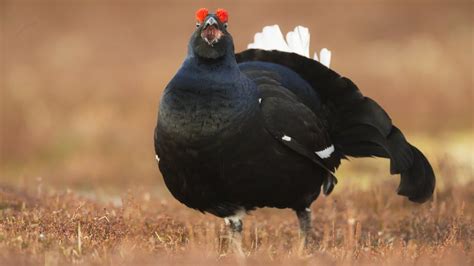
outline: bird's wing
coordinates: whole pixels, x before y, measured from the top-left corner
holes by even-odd
[[[281,143],[300,155],[306,157],[327,171],[328,175],[323,184],[323,192],[329,195],[337,181],[333,173],[335,169],[339,166],[341,157],[335,150],[329,135],[324,121],[322,120],[292,92],[286,88],[279,82],[278,73],[259,70],[246,70],[245,73],[256,83],[261,98],[259,99],[261,111],[265,127],[270,134]]]
[[[423,202],[430,198],[434,190],[435,184],[435,177],[431,166],[423,154],[415,147],[408,143],[400,130],[392,124],[392,121],[386,112],[373,100],[364,96],[353,82],[316,61],[297,54],[277,51],[268,51],[256,49],[250,49],[235,55],[238,63],[256,61],[268,62],[284,66],[292,70],[309,83],[314,90],[320,95],[322,104],[327,111],[328,131],[336,149],[342,152],[345,156],[362,157],[382,157],[390,159],[390,169],[392,174],[401,174],[401,180],[398,193],[407,197],[411,200],[417,202]]]
[[[238,63],[253,61],[268,62],[284,66],[298,73],[300,77],[307,81],[320,97],[323,104],[327,110],[326,118],[329,134],[337,146],[347,155],[356,157],[377,156],[391,158],[392,152],[390,148],[392,146],[387,140],[391,133],[398,136],[393,139],[402,140],[404,136],[394,131],[391,119],[383,109],[373,100],[364,96],[353,82],[316,61],[297,54],[277,51],[267,51],[255,49],[250,49],[236,55]],[[404,162],[411,162],[413,158],[410,150],[406,151],[400,151],[399,155],[393,155],[392,166],[393,172],[408,167]]]

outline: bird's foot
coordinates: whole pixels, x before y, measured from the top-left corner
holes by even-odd
[[[242,258],[245,257],[245,254],[242,248],[242,234],[240,233],[231,233],[230,238],[230,242],[233,252],[238,256]]]
[[[305,249],[312,249],[317,246],[318,242],[318,238],[316,234],[313,230],[311,230],[307,232],[303,234],[302,233],[301,240]]]

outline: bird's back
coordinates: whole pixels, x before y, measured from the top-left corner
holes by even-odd
[[[318,112],[321,107],[321,98],[317,91],[305,80],[297,73],[288,67],[278,64],[269,62],[257,61],[249,61],[245,62],[239,63],[240,70],[249,78],[253,81],[258,84],[262,78],[268,79],[265,82],[272,80],[281,85],[281,87],[290,91],[296,95],[300,101],[310,108],[314,112]]]

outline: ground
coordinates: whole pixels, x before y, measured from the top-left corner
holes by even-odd
[[[341,179],[334,193],[328,197],[321,196],[312,206],[317,243],[308,249],[301,248],[296,217],[290,210],[264,209],[250,213],[244,220],[243,246],[245,254],[244,258],[238,256],[228,248],[224,222],[216,217],[189,209],[170,197],[144,189],[131,189],[119,196],[108,196],[69,190],[47,189],[44,184],[39,183],[28,188],[1,186],[0,191],[0,260],[2,265],[22,265],[26,264],[63,265],[71,262],[89,265],[185,264],[296,265],[471,265],[474,261],[473,241],[474,231],[472,220],[474,196],[472,169],[449,163],[450,158],[444,158],[434,162],[438,177],[442,177],[432,200],[422,205],[413,203],[396,195],[397,178],[385,174],[386,163],[379,160],[367,160],[357,164],[357,170],[377,176],[380,181],[372,181],[365,185],[365,176],[358,179],[349,177]],[[341,172],[350,175],[356,169],[342,169]]]

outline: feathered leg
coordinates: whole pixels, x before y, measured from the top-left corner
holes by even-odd
[[[298,218],[300,229],[300,235],[302,242],[302,246],[307,247],[315,242],[315,237],[314,233],[312,229],[311,218],[311,209],[309,208],[304,208],[306,209],[299,210],[295,210],[296,214]]]
[[[242,218],[233,216],[234,217],[231,217],[225,218],[225,222],[229,227],[229,241],[231,244],[234,250],[238,255],[243,257],[244,253],[242,249],[242,236],[243,224],[241,219]]]

